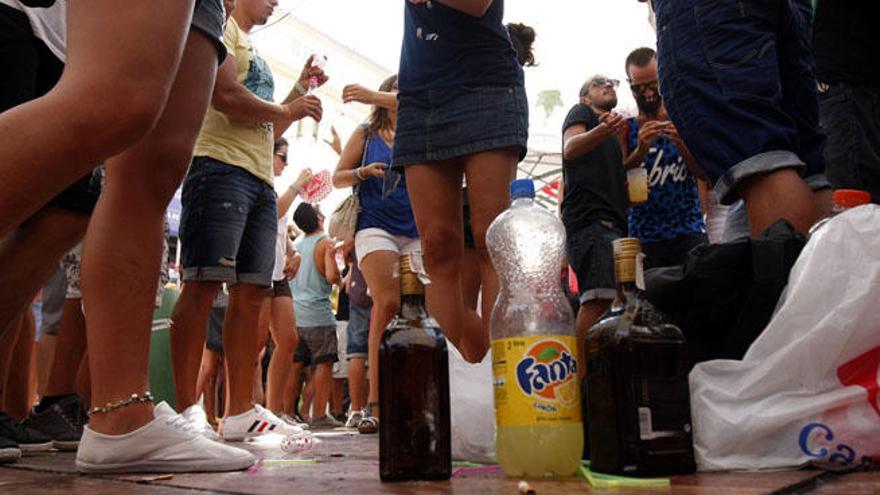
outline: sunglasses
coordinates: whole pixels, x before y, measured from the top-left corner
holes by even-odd
[[[616,79],[604,78],[600,77],[593,80],[593,85],[598,87],[602,87],[610,85],[614,88],[616,88],[620,85],[620,81]]]
[[[630,86],[633,92],[637,94],[641,94],[645,92],[649,88],[656,93],[659,88],[659,82],[656,80],[644,83],[638,84],[630,83]]]
[[[278,156],[281,160],[282,162],[287,163],[287,154],[285,153],[275,153],[275,156]]]

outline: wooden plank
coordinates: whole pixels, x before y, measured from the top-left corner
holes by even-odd
[[[64,474],[59,474],[5,467],[0,469],[0,493],[11,495],[54,495],[90,494],[97,495],[125,493],[127,495],[175,495],[189,492],[182,489],[146,484],[127,483],[103,478]]]

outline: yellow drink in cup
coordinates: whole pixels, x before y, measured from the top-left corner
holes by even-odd
[[[641,204],[647,202],[648,198],[648,183],[647,170],[643,167],[640,166],[627,171],[627,188],[629,199],[632,204]]]

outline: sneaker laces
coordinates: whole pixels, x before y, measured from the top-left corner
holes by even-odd
[[[66,404],[55,404],[63,420],[74,430],[81,431],[88,420],[87,411],[81,407],[79,401],[70,401]]]
[[[197,434],[196,428],[192,424],[192,423],[180,414],[176,414],[163,417],[166,424],[180,431],[191,434]]]

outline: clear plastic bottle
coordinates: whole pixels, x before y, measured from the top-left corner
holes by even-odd
[[[323,69],[326,66],[327,58],[325,55],[314,54],[312,57],[312,61],[311,66]],[[318,78],[312,75],[309,79],[308,94],[314,94],[318,87]]]
[[[808,237],[810,237],[831,219],[836,215],[848,209],[872,202],[871,201],[871,194],[865,191],[850,189],[839,189],[834,191],[832,202],[832,212],[828,215],[818,220],[809,230]]]
[[[496,218],[487,231],[487,245],[499,278],[500,290],[490,320],[496,423],[496,453],[505,475],[536,477],[573,474],[579,466],[583,447],[583,431],[577,374],[576,345],[574,314],[562,291],[559,272],[564,252],[565,232],[561,222],[550,212],[534,203],[534,184],[529,180],[516,180],[510,186],[512,205]]]

